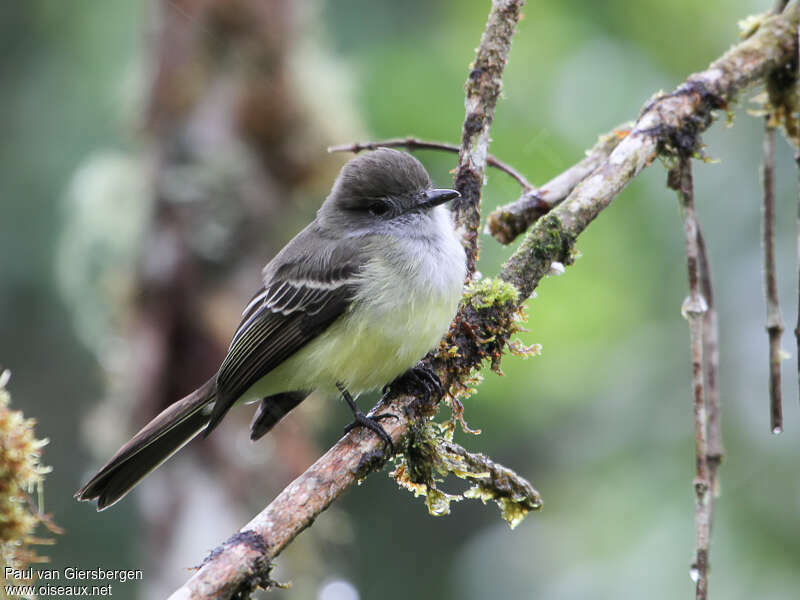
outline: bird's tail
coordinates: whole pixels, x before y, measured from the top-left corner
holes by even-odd
[[[97,509],[102,510],[114,504],[130,491],[142,478],[159,466],[198,434],[207,425],[210,415],[210,406],[216,396],[216,382],[214,377],[187,396],[171,405],[158,415],[143,428],[110,459],[108,463],[95,474],[89,482],[75,494],[76,499],[89,501],[97,499]]]

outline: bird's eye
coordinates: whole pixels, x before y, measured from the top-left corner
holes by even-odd
[[[382,201],[375,201],[368,206],[368,210],[373,216],[380,217],[385,215],[389,211],[389,207],[387,203]]]

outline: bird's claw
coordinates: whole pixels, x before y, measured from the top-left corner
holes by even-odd
[[[391,455],[394,455],[394,446],[391,438],[378,421],[384,419],[391,418],[398,419],[396,415],[389,413],[384,413],[370,417],[359,410],[354,411],[354,421],[344,428],[345,435],[357,427],[363,427],[368,429],[378,435],[384,443],[389,449]]]
[[[437,374],[429,367],[423,363],[419,363],[418,365],[410,369],[398,377],[389,384],[383,387],[382,391],[385,395],[390,389],[397,392],[403,392],[422,397],[427,400],[433,397],[440,398],[443,393],[443,388],[440,380]]]
[[[380,420],[388,418],[399,418],[395,415],[390,413],[383,413],[371,417],[363,414],[346,388],[343,383],[336,383],[337,387],[353,413],[354,421],[344,428],[345,435],[357,427],[365,427],[379,436],[384,443],[384,446],[389,448],[391,455],[394,455],[394,446],[391,438],[379,423]]]

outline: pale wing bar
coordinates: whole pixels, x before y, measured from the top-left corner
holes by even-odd
[[[342,264],[324,278],[316,279],[308,276],[273,280],[254,296],[243,313],[243,319],[233,338],[227,355],[217,376],[217,400],[205,433],[209,433],[240,396],[256,382],[318,335],[344,313],[355,291],[357,266]]]

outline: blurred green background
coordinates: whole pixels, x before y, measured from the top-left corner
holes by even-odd
[[[583,257],[562,276],[544,280],[530,304],[527,342],[543,344],[541,357],[504,359],[504,378],[488,373],[478,393],[466,402],[466,417],[483,435],[457,439],[527,476],[544,497],[546,507],[511,532],[493,507],[462,501],[447,518],[428,517],[424,505],[379,473],[346,495],[279,559],[276,577],[295,582],[287,597],[329,600],[417,598],[674,599],[694,594],[688,574],[694,544],[693,447],[687,327],[678,310],[687,291],[681,222],[674,193],[665,189],[666,172],[658,163],[641,175],[577,242]],[[257,473],[267,492],[254,483],[232,503],[217,498],[226,481],[202,483],[191,510],[177,510],[149,479],[135,495],[101,515],[71,499],[75,489],[146,417],[146,411],[120,417],[119,433],[86,420],[108,396],[127,397],[118,381],[136,379],[135,362],[103,365],[104,349],[126,347],[138,321],[103,317],[110,301],[79,285],[109,260],[135,284],[148,222],[149,169],[165,127],[144,126],[156,35],[165,10],[189,23],[212,48],[230,32],[194,16],[199,2],[53,1],[4,2],[0,17],[0,365],[11,370],[13,405],[38,420],[38,436],[51,438],[43,461],[55,467],[46,484],[45,505],[66,532],[48,552],[55,567],[145,568],[145,585],[115,584],[116,598],[159,597],[186,578],[207,552],[265,504],[288,480],[336,440],[349,415],[337,401],[313,398],[279,439],[307,437],[305,450],[273,441],[244,450],[246,416],[220,439],[240,440],[227,448],[228,457],[270,455],[271,465],[295,461],[278,482],[271,467]],[[800,590],[800,483],[797,472],[800,423],[793,359],[784,362],[785,435],[769,434],[759,212],[760,120],[745,114],[750,92],[741,97],[732,128],[720,122],[704,137],[708,155],[721,162],[696,166],[697,203],[713,265],[721,330],[721,382],[726,450],[711,549],[711,598],[790,599]],[[633,117],[653,92],[670,89],[723,53],[737,38],[737,19],[772,7],[772,0],[578,1],[530,1],[514,44],[492,132],[491,151],[540,184],[577,161],[600,134]],[[273,252],[311,217],[336,173],[324,145],[405,135],[457,142],[463,117],[463,84],[490,5],[484,0],[413,1],[401,3],[359,1],[298,3],[283,60],[297,96],[322,114],[327,132],[301,149],[303,161],[330,165],[285,184],[291,195],[260,229]],[[796,179],[790,147],[778,139],[777,256],[787,330],[796,320]],[[236,323],[237,308],[258,285],[258,266],[271,256],[248,247],[250,270],[224,306],[222,321]],[[484,195],[484,213],[517,197],[519,190],[504,174],[491,171]],[[484,235],[480,271],[492,275],[511,250]],[[419,152],[438,184],[447,185],[453,156]],[[251,47],[226,54],[221,71],[248,72]],[[201,135],[187,142],[194,154],[212,150]],[[220,144],[214,159],[237,163],[237,155]],[[170,546],[159,538],[159,527],[170,529]],[[282,139],[294,139],[291,118]],[[281,2],[268,2],[263,10],[280,10]],[[787,332],[783,347],[791,352],[793,341]]]

